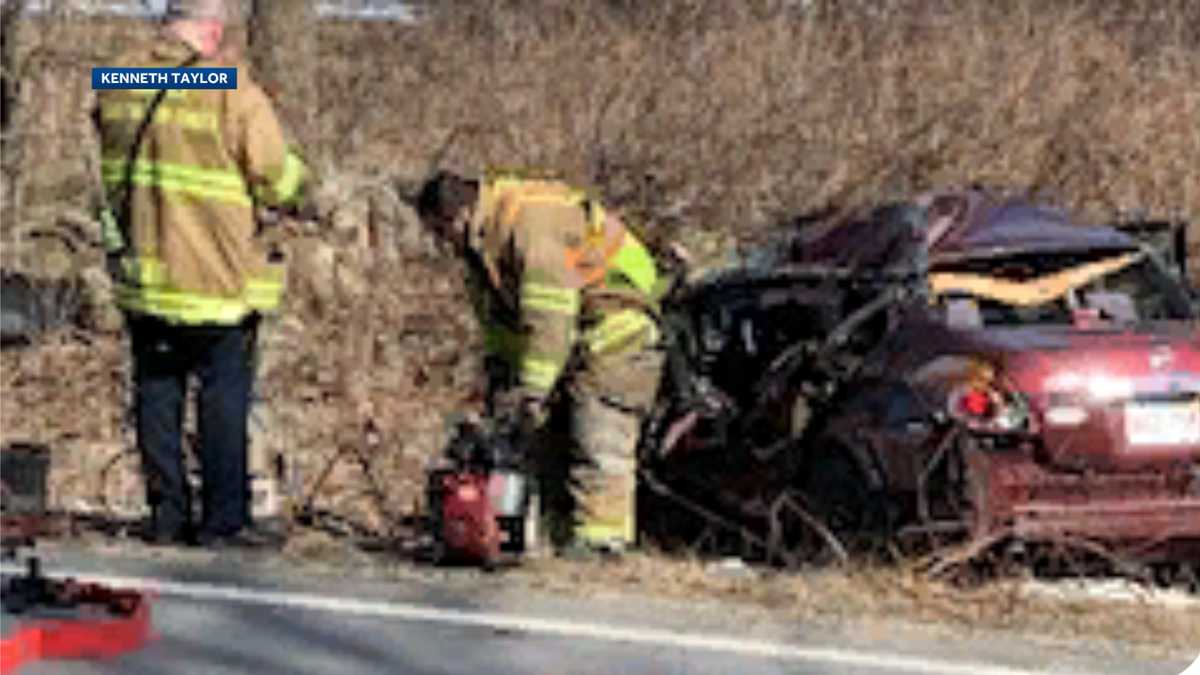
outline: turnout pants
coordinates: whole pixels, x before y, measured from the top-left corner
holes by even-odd
[[[247,422],[253,380],[257,317],[235,326],[176,326],[152,317],[137,316],[130,319],[135,383],[136,426],[151,513],[153,534],[160,538],[181,538],[191,533],[191,501],[182,449],[183,423],[189,374],[197,374],[200,383],[197,417],[201,474],[202,535],[225,536],[236,533],[249,523],[249,489],[247,467]]]
[[[637,453],[642,423],[656,398],[664,357],[659,347],[643,347],[582,360],[582,365],[568,373],[549,425],[528,443],[540,495],[542,527],[555,547],[576,543],[585,545],[627,547],[636,543],[636,519]],[[489,368],[492,394],[505,391],[506,367],[493,365]]]

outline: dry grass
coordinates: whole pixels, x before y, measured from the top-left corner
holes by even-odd
[[[309,482],[339,447],[364,451],[341,462],[321,496],[324,505],[385,532],[416,498],[421,463],[438,446],[442,413],[474,406],[473,329],[452,264],[431,260],[396,200],[435,164],[469,169],[487,163],[548,165],[596,187],[654,241],[682,238],[701,259],[717,257],[797,212],[899,195],[938,184],[978,181],[1044,191],[1098,218],[1133,207],[1199,219],[1200,98],[1200,6],[1187,0],[943,2],[908,0],[810,3],[804,15],[771,0],[623,2],[483,0],[453,4],[425,25],[325,24],[307,34],[303,19],[293,26],[296,58],[250,50],[266,67],[284,113],[323,177],[322,193],[337,206],[334,230],[290,245],[296,265],[290,306],[269,334],[261,388],[268,405],[268,452],[285,454]],[[5,72],[18,74],[20,103],[4,136],[4,265],[44,271],[44,256],[25,256],[13,232],[87,209],[95,174],[87,122],[87,72],[148,28],[127,22],[90,22],[70,16],[6,27]],[[66,344],[4,357],[4,441],[24,435],[72,449],[123,442],[119,372],[125,356],[114,336],[90,346]]]
[[[596,3],[542,1],[534,12],[502,1],[472,3],[418,32],[382,27],[325,30],[323,61],[341,100],[363,101],[361,108],[333,107],[321,142],[362,167],[388,166],[418,174],[445,145],[445,162],[465,168],[494,162],[551,165],[599,186],[611,201],[632,211],[647,229],[665,236],[680,230],[720,231],[741,238],[783,217],[821,207],[895,195],[939,184],[978,180],[1048,191],[1097,216],[1132,207],[1196,214],[1200,209],[1192,158],[1200,143],[1194,128],[1200,100],[1192,83],[1200,72],[1200,56],[1194,48],[1198,9],[1187,2],[1120,8],[1101,2],[859,3],[878,11],[820,8],[801,19],[756,4],[695,1],[631,4],[624,12],[598,12]],[[345,33],[351,33],[365,61],[343,59]]]
[[[798,618],[849,625],[862,631],[878,630],[896,639],[897,624],[954,634],[997,631],[1046,640],[1104,640],[1153,652],[1173,651],[1189,654],[1200,641],[1200,610],[1183,608],[1168,609],[1148,602],[1114,603],[1096,599],[1048,600],[1023,594],[1020,580],[1004,581],[966,590],[932,582],[912,570],[896,567],[831,570],[801,574],[776,574],[760,571],[744,577],[723,577],[712,572],[704,562],[649,556],[631,556],[618,563],[580,565],[556,560],[538,561],[516,575],[543,590],[581,595],[619,591],[677,598],[712,598],[787,612]]]
[[[314,41],[299,18],[286,26],[299,57],[281,67],[277,49],[261,59],[297,134],[328,173],[383,173],[414,180],[436,160],[469,169],[487,163],[551,165],[596,186],[653,232],[712,230],[743,236],[786,215],[953,182],[980,181],[1045,190],[1097,216],[1135,207],[1194,215],[1200,212],[1193,159],[1200,144],[1194,121],[1200,108],[1197,6],[1184,0],[1114,4],[1095,0],[932,3],[909,0],[813,4],[806,15],[771,8],[772,2],[725,3],[696,0],[605,5],[554,0],[529,3],[481,0],[454,5],[422,28],[384,24],[321,24]],[[27,28],[18,54],[29,133],[35,134],[37,151],[21,156],[38,179],[21,202],[31,206],[56,193],[41,183],[78,187],[85,178],[85,68],[110,56],[144,27],[123,23],[93,24],[69,17]]]

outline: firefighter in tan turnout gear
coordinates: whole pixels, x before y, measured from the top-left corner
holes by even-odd
[[[256,233],[256,207],[286,207],[298,202],[305,176],[305,165],[288,146],[271,103],[244,68],[238,68],[236,90],[107,90],[99,92],[95,116],[101,141],[101,165],[106,201],[101,217],[118,304],[126,313],[131,336],[136,392],[137,431],[152,517],[147,535],[155,543],[177,542],[194,537],[202,544],[246,543],[249,521],[247,461],[247,419],[254,373],[253,364],[258,316],[279,306],[283,271],[270,264]],[[164,29],[154,41],[130,49],[111,65],[121,67],[235,67],[218,57],[228,10],[222,0],[170,0]],[[194,372],[201,382],[198,417],[202,471],[203,522],[193,532],[181,443],[187,377]]]
[[[485,336],[492,414],[518,416],[527,435],[545,425],[552,391],[567,395],[571,438],[584,455],[584,464],[575,466],[570,481],[577,513],[568,532],[550,533],[556,544],[568,550],[621,552],[635,541],[636,451],[641,422],[656,396],[662,362],[657,325],[653,317],[660,280],[652,255],[619,219],[588,194],[558,180],[494,172],[477,181],[443,171],[425,184],[417,202],[423,222],[463,255]],[[547,447],[542,436],[539,463],[565,464],[569,448]],[[557,486],[543,485],[547,493]]]

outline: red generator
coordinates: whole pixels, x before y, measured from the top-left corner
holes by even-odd
[[[522,467],[521,458],[510,435],[495,433],[472,424],[458,425],[443,461],[428,473],[427,493],[430,533],[433,541],[432,556],[434,562],[476,564],[490,569],[505,557],[520,556],[527,544],[526,520],[529,498],[528,481]]]

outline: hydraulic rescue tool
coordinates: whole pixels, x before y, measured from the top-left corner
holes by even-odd
[[[100,584],[82,583],[73,579],[57,580],[43,576],[39,557],[28,555],[25,575],[4,576],[0,602],[4,611],[0,643],[0,675],[16,673],[21,666],[38,660],[61,659],[110,658],[142,648],[151,637],[149,595],[138,591],[113,589]],[[17,443],[6,447],[0,453],[2,479],[0,483],[0,538],[5,559],[15,559],[20,548],[34,546],[37,538],[47,534],[46,486],[49,461],[47,448]]]

